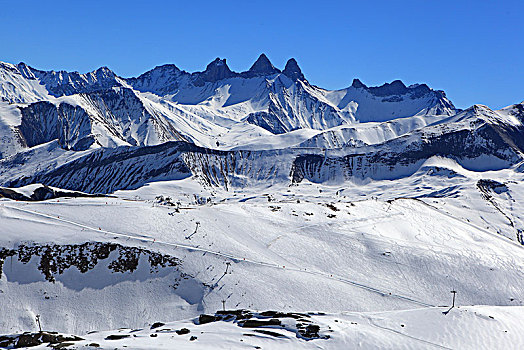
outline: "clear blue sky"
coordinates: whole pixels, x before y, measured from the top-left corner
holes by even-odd
[[[384,1],[197,1],[110,1],[28,1],[0,0],[0,61],[15,63],[22,61],[41,69],[89,71],[106,65],[123,77],[135,76],[159,64],[174,63],[180,68],[189,71],[203,70],[214,57],[225,57],[232,70],[247,70],[261,52],[266,53],[275,66],[282,68],[288,58],[295,57],[309,81],[316,85],[331,89],[347,87],[356,76],[369,86],[401,78],[406,84],[425,83],[436,89],[443,89],[457,106],[463,108],[479,102],[496,109],[524,100],[524,0]]]

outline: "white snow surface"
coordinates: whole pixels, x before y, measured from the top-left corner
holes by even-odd
[[[524,265],[523,246],[517,242],[517,231],[523,229],[522,174],[512,169],[474,173],[449,160],[435,157],[429,160],[413,176],[393,181],[370,181],[332,186],[305,182],[291,187],[278,185],[229,191],[203,187],[192,178],[176,181],[153,182],[134,191],[118,191],[113,198],[62,198],[40,202],[17,202],[3,199],[0,203],[1,246],[13,250],[21,244],[81,244],[87,242],[110,242],[175,256],[182,261],[181,270],[190,277],[177,290],[170,287],[179,275],[168,269],[156,274],[148,273],[146,265],[131,273],[111,273],[103,261],[85,275],[70,267],[52,283],[46,281],[37,269],[37,257],[25,264],[13,258],[5,259],[0,284],[2,292],[0,326],[8,334],[34,329],[34,314],[45,318],[46,328],[81,335],[91,330],[145,327],[156,321],[174,321],[220,310],[224,299],[228,308],[306,312],[321,311],[335,314],[322,319],[336,331],[324,348],[337,348],[361,339],[368,348],[425,348],[422,340],[453,349],[478,335],[516,330],[521,322],[524,291],[520,288]],[[491,200],[487,200],[477,186],[480,179],[491,179],[507,186],[491,191]],[[210,326],[207,331],[238,339],[237,325]],[[438,306],[450,305],[450,290],[458,290],[457,307],[444,319]],[[521,341],[521,335],[504,335],[492,339],[495,348],[504,348],[505,342]],[[358,322],[357,330],[336,329],[333,318]],[[464,339],[457,340],[451,330],[471,327]],[[144,339],[122,344],[139,348],[148,346],[145,330]],[[293,339],[287,346],[311,346],[321,341],[306,342]],[[216,338],[197,334],[202,346]],[[243,347],[225,340],[220,346]],[[489,305],[485,307],[465,307],[468,305]],[[477,314],[495,316],[493,320]]]
[[[99,332],[83,335],[84,340],[74,343],[79,348],[91,348],[93,343],[99,345],[95,348],[110,349],[120,348],[145,349],[250,349],[256,348],[267,349],[455,349],[518,349],[524,345],[524,338],[521,329],[523,307],[469,306],[453,308],[447,315],[442,314],[449,308],[426,308],[372,313],[352,312],[320,315],[312,314],[309,319],[319,326],[323,333],[329,335],[329,339],[304,340],[290,330],[295,321],[291,319],[285,319],[285,327],[266,327],[255,330],[248,328],[242,328],[230,321],[221,321],[200,325],[194,320],[171,322],[156,328],[123,329]],[[106,340],[110,335],[129,336],[119,340]],[[175,332],[185,328],[189,334],[179,335]],[[278,336],[263,334],[259,330],[275,332]],[[41,346],[34,349],[43,349],[48,347]]]

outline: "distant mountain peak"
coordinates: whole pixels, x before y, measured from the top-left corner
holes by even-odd
[[[366,89],[367,87],[366,85],[362,83],[359,79],[355,78],[352,83],[351,87],[356,88],[362,88]]]
[[[205,71],[201,73],[198,73],[198,76],[202,78],[204,81],[211,82],[215,82],[224,79],[236,76],[237,74],[231,71],[229,67],[227,66],[226,59],[221,59],[217,57],[215,60],[208,64]]]
[[[369,87],[364,84],[358,79],[354,79],[351,87],[357,88],[361,88],[365,89],[373,95],[382,97],[386,96],[401,95],[411,92],[417,95],[424,95],[432,90],[425,84],[415,84],[408,87],[400,80],[395,80],[390,83],[384,83],[383,85],[374,87]]]
[[[218,57],[210,63],[208,65],[206,69],[206,70],[210,68],[210,67],[217,66],[223,66],[221,65],[227,66],[226,59],[222,59]]]
[[[155,67],[154,69],[165,70],[180,71],[180,69],[174,64],[163,64],[165,65],[160,65]]]
[[[111,77],[115,77],[116,75],[113,71],[106,66],[103,66],[92,72],[98,77],[103,78]]]
[[[280,73],[281,71],[273,66],[273,65],[263,52],[254,63],[248,71],[243,73],[244,76],[271,75]]]
[[[106,66],[102,66],[95,70],[95,72],[111,72],[112,74],[112,70]]]
[[[290,58],[287,62],[285,67],[282,73],[287,76],[294,81],[301,80],[305,80],[305,78],[297,62],[294,58]]]

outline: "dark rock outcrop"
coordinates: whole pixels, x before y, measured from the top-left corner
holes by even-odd
[[[21,263],[26,264],[34,258],[39,260],[37,267],[47,281],[54,282],[57,276],[63,274],[67,269],[74,267],[81,273],[85,273],[93,269],[100,261],[108,259],[113,251],[115,255],[108,264],[108,269],[114,273],[119,273],[132,272],[136,270],[141,257],[146,257],[149,263],[151,273],[156,273],[159,268],[165,268],[169,267],[177,269],[181,266],[181,261],[175,257],[158,253],[135,247],[127,247],[114,243],[88,242],[83,244],[65,245],[50,244],[30,245],[21,245],[14,249],[0,248],[0,277],[2,273],[2,266],[5,260],[9,257],[15,258]]]
[[[55,347],[58,345],[73,342],[84,340],[83,338],[77,336],[69,335],[65,335],[59,334],[55,332],[47,332],[43,331],[43,332],[32,333],[28,332],[20,334],[11,335],[5,336],[0,336],[0,348],[24,348],[37,346],[42,344],[47,343]]]
[[[282,73],[294,81],[301,80],[301,81],[305,80],[305,78],[297,62],[294,58],[292,58],[288,60]]]
[[[226,59],[217,58],[206,66],[206,70],[200,73],[192,73],[195,77],[195,85],[200,86],[205,82],[209,82],[213,83],[221,80],[238,76],[238,73],[232,72],[228,66],[227,67]]]
[[[273,66],[273,65],[269,60],[266,55],[262,53],[248,71],[241,73],[241,76],[248,78],[258,76],[268,76],[280,73],[281,71]]]

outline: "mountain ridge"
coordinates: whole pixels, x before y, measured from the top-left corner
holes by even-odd
[[[91,147],[113,147],[119,145],[152,145],[167,141],[187,140],[203,147],[241,148],[243,144],[264,143],[268,135],[281,135],[286,144],[301,144],[305,139],[294,141],[290,132],[298,130],[311,130],[311,134],[327,131],[332,128],[372,121],[383,121],[420,115],[429,121],[454,114],[458,111],[442,92],[429,89],[425,84],[407,87],[398,80],[379,87],[368,87],[361,83],[355,88],[356,83],[346,89],[330,91],[311,85],[306,79],[295,59],[289,59],[283,71],[275,68],[266,55],[261,54],[247,72],[232,72],[224,59],[217,58],[209,64],[204,71],[189,73],[172,64],[158,66],[134,78],[121,78],[105,66],[88,73],[57,71],[44,71],[33,68],[24,63],[0,65],[0,96],[4,102],[19,109],[4,120],[6,136],[18,143],[16,147],[0,145],[2,157],[12,154],[13,150],[46,142],[57,136],[65,147],[79,150]],[[80,125],[80,120],[68,119],[61,109],[49,115],[51,125],[41,128],[46,124],[35,117],[33,126],[23,125],[15,120],[28,120],[27,111],[38,107],[34,104],[46,101],[87,116],[89,127]],[[101,97],[116,94],[128,95],[117,104]],[[339,141],[319,140],[326,147]],[[79,130],[85,130],[78,141],[64,141],[68,139],[75,140]],[[30,142],[18,142],[19,134]],[[44,132],[49,136],[30,135]]]

